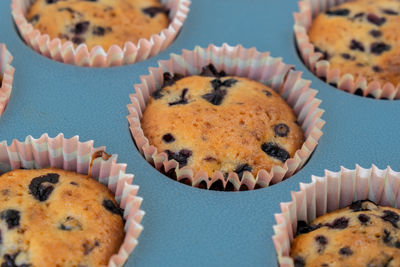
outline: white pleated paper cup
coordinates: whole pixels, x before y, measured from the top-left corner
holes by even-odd
[[[195,47],[193,51],[183,50],[182,55],[171,54],[170,59],[158,62],[158,67],[149,69],[150,74],[140,77],[143,83],[134,85],[136,93],[129,96],[132,103],[127,106],[129,111],[128,119],[132,135],[137,147],[144,157],[157,169],[165,173],[172,174],[175,180],[197,187],[210,189],[214,182],[222,183],[224,190],[229,182],[233,186],[233,191],[238,191],[244,187],[249,190],[266,187],[279,182],[291,176],[302,168],[316,147],[322,134],[321,130],[325,122],[321,118],[324,111],[319,108],[320,100],[315,97],[317,91],[310,88],[310,81],[301,79],[301,72],[293,71],[291,66],[283,63],[281,58],[270,57],[269,52],[259,52],[254,48],[247,49],[239,45],[234,47],[224,44],[220,47],[211,44],[208,48]],[[144,134],[141,125],[141,119],[147,103],[151,94],[162,87],[164,73],[179,74],[186,76],[199,74],[202,68],[212,63],[218,71],[225,71],[226,75],[245,77],[265,84],[281,95],[293,110],[305,135],[305,140],[301,148],[296,151],[294,156],[286,161],[283,166],[275,166],[270,170],[260,170],[255,177],[249,172],[245,172],[241,180],[233,171],[225,178],[221,172],[217,172],[210,178],[205,171],[196,172],[187,166],[180,168],[176,160],[169,160],[166,153],[158,151],[156,147],[152,146]]]
[[[89,50],[86,44],[81,44],[76,46],[70,41],[63,42],[58,38],[51,39],[48,34],[43,33],[33,27],[33,25],[27,21],[26,15],[34,0],[12,0],[11,7],[13,17],[20,34],[28,46],[32,47],[35,51],[51,59],[68,64],[89,67],[109,67],[126,65],[145,60],[158,54],[164,50],[172,43],[179,32],[187,16],[191,2],[190,0],[161,0],[161,3],[170,11],[169,16],[170,22],[167,28],[163,29],[159,34],[153,34],[149,39],[141,38],[136,45],[128,40],[122,48],[118,45],[113,45],[106,51],[100,46],[96,46]]]
[[[13,59],[12,55],[11,54],[7,49],[5,44],[0,44],[0,74],[2,78],[2,82],[0,85],[0,118],[3,113],[9,101],[11,95],[12,89],[14,74],[15,69],[10,65]]]
[[[300,183],[300,191],[295,192],[291,192],[292,201],[285,203],[281,203],[281,214],[275,214],[276,223],[273,227],[274,233],[273,240],[277,255],[279,266],[284,267],[293,267],[294,263],[290,255],[291,244],[295,236],[297,229],[297,221],[304,221],[309,223],[318,217],[335,210],[343,208],[358,200],[371,200],[379,205],[392,207],[396,208],[400,207],[400,172],[393,171],[390,167],[382,170],[373,165],[368,170],[356,165],[356,169],[352,170],[341,167],[340,172],[333,172],[325,170],[325,177],[312,176],[310,184]]]
[[[11,145],[7,145],[6,141],[0,142],[0,174],[9,171],[17,169],[35,169],[52,167],[87,175],[89,171],[93,153],[101,151],[105,151],[105,147],[101,147],[95,148],[92,140],[84,142],[79,141],[78,135],[67,140],[62,133],[53,138],[49,137],[46,133],[36,140],[31,136],[26,137],[25,141],[12,140]],[[125,236],[118,253],[113,255],[110,259],[108,265],[110,267],[122,266],[126,261],[138,242],[137,240],[143,228],[140,224],[145,211],[140,210],[142,199],[137,194],[139,187],[136,185],[132,185],[133,175],[125,173],[126,164],[117,163],[117,155],[113,155],[107,160],[100,158],[94,159],[91,171],[91,177],[95,180],[107,186],[114,194],[119,207],[124,210],[123,217],[125,220]]]
[[[315,47],[311,42],[308,35],[308,32],[311,26],[313,20],[319,13],[327,11],[330,8],[348,1],[344,0],[303,0],[299,2],[299,11],[293,15],[295,22],[294,29],[297,46],[300,56],[307,67],[318,77],[341,90],[354,94],[381,99],[387,99],[391,100],[396,99],[400,99],[400,83],[396,85],[389,82],[383,84],[378,81],[374,81],[368,82],[365,76],[360,75],[356,77],[350,73],[342,73],[340,69],[336,68],[331,68],[329,61],[323,59],[323,54],[316,51]]]

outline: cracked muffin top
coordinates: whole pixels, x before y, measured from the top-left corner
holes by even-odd
[[[88,176],[57,169],[40,169],[38,170],[16,170],[0,175],[0,221],[1,239],[0,262],[1,266],[39,267],[54,266],[106,266],[111,256],[118,252],[124,236],[124,224],[121,216],[122,212],[108,188]]]
[[[368,82],[379,81],[382,85],[387,82],[393,83],[396,86],[400,81],[400,39],[397,37],[400,36],[400,2],[396,0],[356,0],[343,3],[333,7],[324,13],[319,14],[313,21],[309,33],[310,40],[315,46],[315,50],[323,54],[323,59],[328,60],[331,68],[337,68],[341,70],[341,74],[349,73],[357,77],[362,74]]]
[[[97,45],[102,46],[106,52],[111,45],[115,44],[124,47],[125,42],[130,41],[135,44],[142,38],[149,39],[154,34],[160,33],[163,29],[167,28],[169,23],[168,10],[164,7],[156,0],[36,0],[30,8],[27,15],[27,20],[37,29],[43,34],[48,34],[52,40],[54,38],[59,38],[63,41],[71,41],[76,45],[84,43],[88,46],[89,50]]]
[[[225,177],[232,172],[236,173],[241,180],[245,172],[251,172],[255,178],[259,170],[264,169],[268,171],[274,166],[282,166],[287,159],[294,156],[295,152],[301,147],[304,141],[304,135],[301,128],[297,123],[295,114],[284,100],[270,88],[258,82],[245,78],[229,76],[222,72],[217,73],[214,67],[207,66],[200,75],[184,77],[178,74],[173,76],[168,73],[164,73],[164,82],[163,87],[152,94],[144,112],[141,122],[144,134],[148,138],[150,145],[156,146],[159,152],[165,152],[170,160],[175,160],[179,163],[179,167],[189,166],[197,172],[203,169],[211,178],[216,171],[220,171]]]

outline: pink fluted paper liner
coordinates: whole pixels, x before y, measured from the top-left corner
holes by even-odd
[[[363,91],[363,96],[372,95],[377,99],[384,98],[391,100],[396,99],[400,99],[400,83],[396,85],[389,82],[382,84],[377,81],[367,82],[366,78],[360,75],[356,77],[349,73],[343,73],[338,69],[330,68],[330,63],[326,60],[322,60],[322,54],[316,51],[314,45],[310,42],[308,34],[312,21],[319,13],[323,12],[336,5],[346,2],[346,0],[303,0],[299,2],[299,12],[294,13],[295,24],[294,27],[295,37],[300,55],[306,66],[318,77],[326,80],[326,82],[336,86],[337,88],[353,94],[359,89]]]
[[[13,58],[11,54],[7,49],[5,44],[0,44],[0,74],[3,78],[2,82],[0,86],[0,118],[4,111],[9,101],[12,90],[12,88],[14,73],[15,69],[10,65],[13,59]]]
[[[87,175],[93,154],[98,151],[104,151],[105,147],[94,148],[94,141],[80,142],[78,135],[66,140],[62,133],[53,138],[49,137],[46,133],[39,138],[35,139],[31,136],[26,137],[25,141],[12,140],[11,145],[7,145],[6,141],[0,142],[0,173],[22,168],[26,169],[54,167]],[[107,161],[100,158],[94,159],[90,177],[107,186],[115,194],[115,198],[120,207],[125,210],[123,216],[126,221],[124,229],[125,231],[125,238],[118,252],[111,257],[108,266],[113,267],[122,266],[126,261],[138,242],[137,240],[143,228],[140,224],[141,220],[144,215],[144,211],[140,210],[142,199],[137,194],[139,187],[136,185],[132,185],[133,175],[125,173],[126,164],[117,163],[117,155],[112,155]]]
[[[13,17],[18,30],[25,42],[37,52],[51,59],[68,64],[89,67],[108,67],[126,65],[145,60],[158,54],[167,48],[174,40],[182,26],[187,16],[191,2],[190,0],[162,0],[161,3],[170,10],[169,15],[170,23],[168,27],[157,34],[154,34],[148,39],[141,38],[136,45],[129,41],[125,43],[123,48],[117,45],[112,46],[106,51],[100,46],[93,47],[89,52],[87,44],[81,44],[75,47],[73,43],[69,41],[62,43],[59,38],[52,39],[47,35],[34,28],[32,24],[27,21],[26,15],[33,0],[12,0],[11,7]]]
[[[275,214],[276,223],[273,227],[275,235],[272,237],[277,254],[279,266],[284,267],[293,267],[294,263],[290,256],[290,248],[297,229],[297,222],[301,220],[309,223],[317,217],[335,210],[343,208],[358,200],[364,200],[368,199],[380,205],[400,208],[400,172],[393,171],[389,166],[386,169],[382,170],[373,165],[368,170],[356,165],[356,169],[352,170],[341,167],[340,172],[333,172],[325,170],[325,177],[312,176],[310,184],[300,183],[300,191],[296,192],[291,192],[292,198],[292,202],[281,203],[281,214]]]
[[[221,180],[225,189],[228,182],[232,183],[237,192],[243,184],[250,190],[260,187],[266,187],[271,184],[277,183],[291,176],[301,168],[314,150],[322,133],[321,129],[325,123],[321,118],[324,111],[319,108],[320,100],[315,97],[317,91],[309,88],[310,81],[303,80],[300,72],[291,70],[292,66],[284,64],[280,58],[271,57],[268,52],[260,53],[255,48],[245,49],[241,45],[234,47],[224,44],[220,47],[211,44],[208,48],[195,47],[194,51],[183,50],[181,55],[171,54],[170,59],[158,62],[159,68],[149,68],[150,75],[140,76],[142,83],[134,85],[136,93],[130,96],[131,104],[127,105],[129,112],[128,119],[132,135],[139,150],[149,162],[159,170],[163,170],[167,173],[171,171],[176,173],[177,180],[193,186],[198,187],[204,180],[208,190],[215,181]],[[250,172],[245,172],[241,181],[236,173],[231,173],[225,180],[221,172],[216,172],[210,179],[205,171],[194,172],[194,170],[186,166],[180,169],[175,160],[168,161],[166,153],[157,151],[156,147],[152,146],[144,135],[140,121],[150,95],[163,85],[163,72],[177,73],[184,75],[195,75],[200,73],[202,68],[211,63],[219,70],[224,70],[228,75],[246,77],[260,82],[270,87],[281,95],[293,109],[305,134],[305,141],[301,148],[297,150],[293,158],[288,159],[283,166],[274,166],[271,171],[260,170],[255,178]]]

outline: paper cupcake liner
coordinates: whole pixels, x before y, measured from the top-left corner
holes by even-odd
[[[136,45],[129,41],[125,43],[123,48],[117,45],[112,45],[107,52],[100,46],[95,46],[89,51],[86,44],[81,44],[75,47],[71,41],[63,42],[58,38],[51,39],[47,34],[43,34],[29,23],[25,17],[34,0],[12,0],[11,6],[13,18],[20,33],[25,42],[37,52],[51,59],[68,64],[90,67],[108,67],[125,65],[130,64],[144,60],[156,55],[167,48],[175,38],[182,26],[187,16],[191,2],[190,0],[161,0],[162,4],[170,10],[169,15],[170,23],[168,28],[164,29],[158,34],[154,34],[148,39],[141,38]]]
[[[325,170],[325,177],[320,177],[312,176],[312,182],[308,184],[300,183],[300,191],[296,192],[291,192],[292,198],[292,202],[281,203],[281,214],[274,214],[277,224],[273,226],[274,232],[273,240],[277,254],[279,266],[284,267],[293,267],[294,265],[292,258],[290,258],[290,248],[297,229],[297,222],[301,220],[309,223],[317,217],[335,210],[343,208],[358,200],[364,200],[368,199],[380,205],[398,208],[400,205],[400,172],[393,171],[389,166],[385,169],[381,170],[374,165],[369,169],[365,169],[357,165],[354,171],[341,167],[340,172],[333,172]]]
[[[368,83],[366,78],[361,75],[355,76],[349,73],[343,73],[337,68],[330,68],[330,63],[326,60],[322,59],[322,53],[317,52],[314,46],[309,39],[308,32],[311,26],[313,20],[319,13],[323,12],[336,5],[346,2],[345,0],[304,0],[299,2],[299,12],[294,14],[295,25],[294,26],[295,37],[300,56],[305,64],[315,75],[341,90],[354,94],[359,94],[362,92],[362,96],[370,96],[379,99],[387,99],[391,100],[396,99],[400,99],[400,83],[396,85],[389,82],[382,84],[376,80]]]
[[[15,69],[9,64],[12,62],[13,58],[11,54],[7,49],[5,44],[0,44],[0,74],[3,78],[2,82],[0,86],[0,118],[4,111],[9,101],[12,89],[13,78]]]
[[[93,141],[81,142],[78,136],[73,137],[69,139],[64,138],[63,134],[59,134],[54,138],[50,138],[47,134],[43,134],[39,139],[35,139],[31,136],[26,137],[25,141],[21,142],[14,139],[9,147],[5,141],[0,142],[0,173],[22,168],[27,169],[33,169],[51,167],[72,171],[82,174],[88,174],[91,160],[93,154],[99,151],[104,151],[105,147],[94,148]],[[114,254],[109,261],[108,266],[112,267],[121,266],[125,263],[129,255],[138,243],[137,239],[143,229],[140,222],[145,213],[140,208],[142,200],[137,194],[139,187],[136,185],[132,185],[133,175],[125,173],[126,164],[117,163],[117,155],[112,155],[107,161],[100,158],[94,159],[91,171],[91,177],[97,181],[107,186],[115,194],[115,198],[119,205],[124,211],[123,216],[125,220],[125,238],[117,254]]]
[[[321,129],[325,123],[321,118],[324,111],[319,108],[320,100],[315,97],[317,91],[309,88],[310,81],[301,79],[301,72],[291,70],[292,66],[284,64],[281,59],[271,57],[268,52],[261,53],[254,48],[246,49],[239,45],[235,47],[223,44],[221,48],[211,44],[208,48],[195,47],[193,51],[183,50],[182,55],[171,54],[171,59],[158,62],[159,68],[149,68],[150,74],[146,76],[141,76],[142,83],[134,85],[136,93],[129,96],[132,103],[128,105],[129,114],[127,117],[132,135],[139,150],[147,160],[159,170],[169,173],[174,172],[178,180],[193,186],[209,189],[214,182],[221,181],[224,188],[230,182],[237,192],[244,184],[249,190],[261,187],[265,187],[272,183],[277,183],[297,172],[305,163],[315,148],[322,133]],[[228,177],[224,178],[222,172],[216,172],[210,179],[205,171],[196,172],[187,166],[179,169],[178,164],[175,160],[168,161],[168,157],[165,152],[160,153],[157,148],[151,145],[145,136],[141,127],[141,119],[150,95],[156,90],[162,87],[164,72],[176,73],[184,75],[196,75],[200,73],[202,68],[211,63],[220,71],[224,70],[228,75],[246,77],[260,82],[267,85],[280,94],[292,108],[305,134],[305,141],[301,148],[297,150],[294,156],[286,161],[283,166],[274,166],[270,171],[260,170],[255,178],[250,172],[246,172],[240,180],[236,173],[230,173]]]

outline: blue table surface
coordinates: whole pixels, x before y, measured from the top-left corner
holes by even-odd
[[[398,115],[400,110],[400,102],[376,100],[352,95],[333,88],[318,79],[304,67],[295,50],[293,34],[293,12],[297,10],[297,1],[252,0],[245,3],[240,0],[193,0],[188,17],[178,37],[168,49],[154,58],[128,66],[98,69],[78,67],[55,62],[36,53],[24,44],[15,30],[10,11],[10,0],[0,0],[0,42],[6,43],[15,58],[12,64],[16,69],[13,90],[9,104],[0,121],[0,140],[6,140],[9,144],[15,138],[23,141],[28,134],[36,138],[47,132],[52,138],[61,132],[68,138],[79,134],[81,141],[94,140],[96,146],[106,145],[108,152],[118,154],[119,162],[128,163],[127,172],[135,174],[134,183],[140,185],[139,195],[144,198],[142,208],[146,213],[142,222],[144,229],[139,239],[139,244],[130,257],[126,266],[277,266],[275,251],[272,240],[274,220],[274,214],[280,211],[279,203],[291,200],[290,192],[299,189],[299,182],[309,182],[311,175],[324,175],[324,169],[338,171],[342,165],[353,169],[357,163],[365,168],[374,164],[383,169],[389,165],[395,170],[400,170],[399,152],[400,148]],[[245,192],[219,192],[196,189],[165,178],[146,162],[134,146],[128,127],[126,106],[129,102],[129,94],[134,93],[133,84],[140,82],[140,75],[148,74],[148,68],[156,66],[159,59],[168,59],[170,53],[181,53],[182,48],[191,50],[197,45],[205,47],[212,43],[218,45],[226,42],[231,45],[241,44],[245,47],[255,47],[260,51],[270,51],[273,56],[282,57],[284,62],[295,65],[296,69],[304,72],[303,77],[312,81],[312,88],[319,90],[317,97],[322,100],[321,108],[325,110],[323,118],[326,122],[318,147],[305,167],[291,178],[268,188]]]

